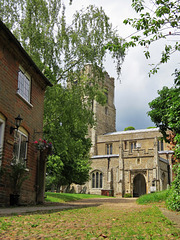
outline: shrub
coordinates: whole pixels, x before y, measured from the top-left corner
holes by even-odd
[[[176,176],[173,182],[172,183],[171,189],[170,189],[168,198],[167,198],[166,202],[167,208],[172,210],[175,211],[180,211],[180,163],[176,164],[173,168],[174,172],[175,172]]]
[[[131,198],[133,196],[129,193],[126,193],[124,196],[124,198]]]

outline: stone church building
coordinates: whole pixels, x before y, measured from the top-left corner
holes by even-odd
[[[172,151],[168,150],[167,144],[161,139],[162,135],[157,128],[116,132],[115,124],[116,114],[116,110],[114,104],[114,79],[109,77],[110,76],[106,73],[104,84],[107,90],[107,102],[105,106],[101,106],[95,100],[93,104],[93,109],[96,117],[97,123],[96,127],[89,130],[89,134],[92,140],[92,146],[90,154],[91,168],[89,181],[83,186],[77,186],[76,189],[78,193],[84,189],[84,192],[92,194],[99,194],[119,196],[123,196],[126,194],[136,197],[147,193],[166,189],[171,182],[172,178],[172,166],[171,161]]]

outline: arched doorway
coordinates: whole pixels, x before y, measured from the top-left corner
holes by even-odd
[[[144,194],[146,194],[146,182],[144,176],[141,174],[137,174],[134,179],[133,182],[133,197],[138,197]]]

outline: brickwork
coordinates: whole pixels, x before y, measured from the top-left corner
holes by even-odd
[[[33,144],[34,140],[42,136],[43,125],[44,97],[45,87],[50,84],[42,75],[33,62],[25,52],[14,37],[4,25],[0,22],[1,25],[0,46],[0,114],[5,117],[5,126],[3,150],[2,164],[1,168],[6,168],[7,171],[11,171],[11,165],[13,153],[14,137],[14,133],[10,135],[10,127],[15,125],[15,118],[20,114],[23,119],[21,125],[28,133],[27,167],[29,171],[28,173],[28,179],[24,182],[22,187],[21,202],[26,203],[36,203],[37,167],[37,153]],[[17,92],[18,86],[18,73],[20,64],[31,77],[31,85],[30,102],[28,102],[21,97]],[[0,188],[0,204],[9,204],[9,195],[11,192],[10,184],[7,175],[1,179]],[[39,135],[35,134],[36,130],[41,133]]]

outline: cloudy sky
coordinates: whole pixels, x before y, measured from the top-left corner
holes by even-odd
[[[172,87],[173,83],[173,78],[171,75],[176,66],[178,56],[174,55],[170,63],[165,65],[162,65],[160,71],[155,75],[149,78],[148,75],[150,68],[149,64],[154,63],[158,63],[162,49],[163,41],[161,42],[154,44],[150,50],[152,56],[150,60],[146,60],[143,53],[144,49],[140,47],[133,48],[128,51],[122,66],[121,83],[117,79],[117,75],[115,70],[115,66],[111,60],[112,59],[107,59],[105,66],[106,66],[106,70],[110,76],[115,78],[115,95],[116,119],[116,130],[119,131],[124,130],[125,127],[132,126],[136,129],[143,129],[154,125],[146,114],[149,110],[148,103],[158,96],[157,91],[161,89],[164,86]],[[135,31],[135,30],[130,27],[123,24],[123,20],[129,17],[138,17],[131,7],[131,0],[111,0],[113,1],[105,0],[73,0],[73,4],[71,6],[67,6],[66,11],[71,16],[75,11],[90,5],[102,6],[105,12],[110,19],[110,21],[113,25],[113,27],[117,29],[120,36],[125,38]]]

